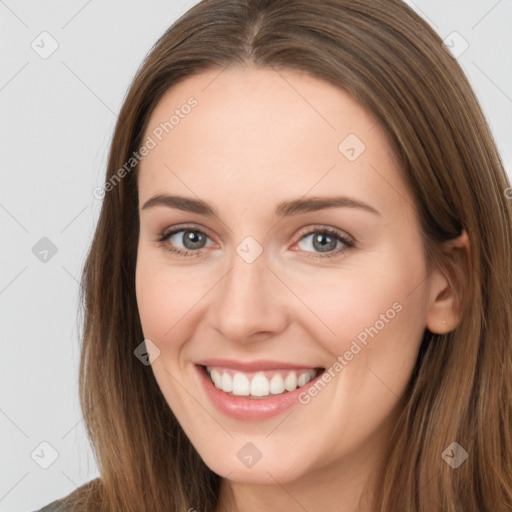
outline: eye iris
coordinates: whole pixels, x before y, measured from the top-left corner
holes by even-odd
[[[183,242],[184,246],[188,249],[197,249],[203,247],[205,241],[205,237],[200,233],[193,231],[185,231],[183,237]],[[188,244],[190,241],[191,245]]]
[[[336,248],[336,239],[329,235],[325,233],[317,234],[313,239],[313,244],[315,248],[321,252],[327,252]],[[330,239],[330,242],[322,243],[322,239],[323,240],[327,239],[325,238]]]

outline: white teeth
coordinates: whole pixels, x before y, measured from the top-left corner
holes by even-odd
[[[288,391],[292,391],[296,389],[297,387],[297,376],[295,372],[290,372],[285,379],[284,382],[285,389]]]
[[[270,393],[273,394],[279,394],[284,392],[285,388],[284,382],[282,377],[278,374],[275,374],[270,381]]]
[[[252,378],[250,389],[250,394],[253,396],[269,396],[269,391],[270,385],[268,380],[265,376],[261,375],[257,375]]]
[[[227,393],[231,393],[237,396],[247,396],[262,397],[280,394],[286,391],[290,392],[306,384],[317,375],[317,371],[313,370],[289,371],[283,380],[283,371],[277,371],[272,375],[270,379],[266,377],[270,372],[251,374],[252,378],[242,372],[235,372],[233,376],[227,370],[220,368],[213,368],[207,367],[207,371],[210,375],[212,381],[217,388]]]
[[[222,377],[218,370],[217,369],[213,369],[210,374],[212,380],[216,387],[223,389],[222,382]]]
[[[248,396],[250,393],[250,383],[248,377],[242,373],[236,372],[233,378],[232,387],[232,391],[234,395],[241,396]]]
[[[233,384],[231,376],[226,372],[223,373],[221,380],[221,385],[217,387],[219,387],[223,390],[227,392],[229,392],[233,391]]]
[[[310,379],[309,373],[302,373],[298,376],[297,381],[297,386],[300,387],[306,384]]]

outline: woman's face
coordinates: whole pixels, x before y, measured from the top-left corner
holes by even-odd
[[[325,82],[294,72],[249,67],[210,71],[189,78],[170,89],[152,113],[144,138],[148,150],[138,175],[140,226],[136,279],[137,299],[143,331],[153,360],[152,369],[163,395],[199,454],[213,471],[233,481],[252,483],[282,483],[345,468],[355,481],[377,460],[400,411],[399,400],[409,380],[425,328],[433,318],[433,274],[427,274],[416,209],[385,136],[377,121],[345,92]]]

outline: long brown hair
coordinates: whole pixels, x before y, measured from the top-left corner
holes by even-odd
[[[245,64],[302,71],[341,87],[379,119],[401,164],[403,176],[412,189],[430,264],[442,266],[451,275],[460,268],[444,254],[442,243],[467,231],[471,247],[458,290],[463,315],[458,328],[443,336],[426,331],[405,399],[405,408],[387,448],[388,462],[375,491],[375,512],[475,512],[512,510],[512,451],[511,447],[512,395],[512,211],[504,192],[510,185],[482,111],[460,66],[443,48],[441,39],[413,10],[399,0],[204,0],[192,8],[165,32],[143,62],[125,98],[111,145],[106,178],[109,183],[82,278],[83,336],[80,371],[80,399],[87,430],[95,452],[101,477],[77,489],[66,501],[82,511],[215,511],[221,479],[202,462],[166,403],[151,370],[133,355],[143,338],[135,294],[135,272],[138,232],[137,167],[112,181],[141,144],[149,116],[164,93],[177,82],[205,70]],[[454,440],[468,452],[468,459],[455,470],[442,459],[442,453]]]

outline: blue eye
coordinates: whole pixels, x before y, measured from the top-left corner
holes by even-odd
[[[299,252],[314,253],[306,257],[319,258],[328,258],[338,256],[342,253],[356,246],[353,240],[343,235],[337,230],[323,226],[309,228],[309,231],[302,235],[296,244],[301,243],[312,236],[309,246],[313,248],[313,251],[303,250]],[[200,255],[202,251],[207,245],[209,238],[207,234],[200,230],[193,227],[182,226],[169,231],[165,232],[160,235],[159,242],[171,242],[164,245],[165,249],[175,254],[187,257],[194,257]],[[175,246],[180,243],[182,244],[183,248]]]
[[[315,258],[328,258],[338,256],[342,253],[350,249],[355,247],[354,241],[346,236],[342,235],[339,231],[332,228],[317,226],[308,230],[300,239],[297,244],[309,238],[311,239],[309,245],[309,246],[318,251],[307,257]],[[337,245],[341,243],[341,248]],[[306,250],[306,253],[311,252]]]
[[[165,248],[171,252],[184,256],[196,256],[205,246],[206,241],[209,237],[203,232],[197,229],[180,227],[180,229],[175,229],[169,232],[162,234],[158,242],[163,242],[170,241],[173,245],[166,244]],[[184,249],[176,248],[175,245],[178,240],[184,245]],[[179,236],[175,236],[181,233],[184,233]],[[174,241],[172,239],[176,237]]]

